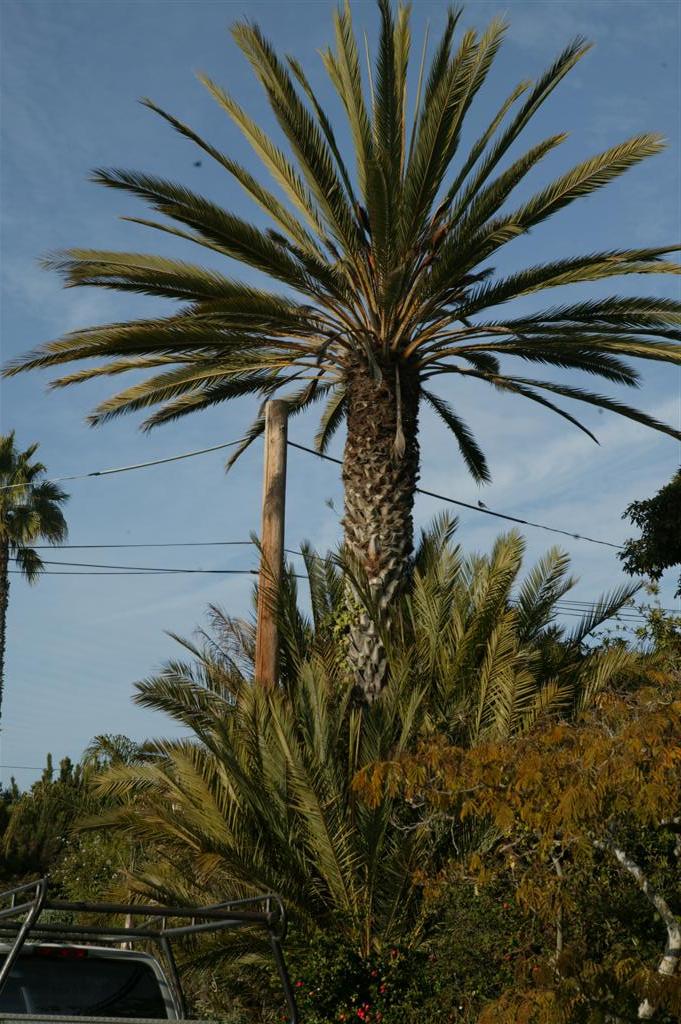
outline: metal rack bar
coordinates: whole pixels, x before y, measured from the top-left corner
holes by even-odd
[[[52,937],[60,935],[85,938],[87,936],[93,938],[100,938],[109,937],[113,940],[127,937],[159,940],[161,935],[159,929],[135,929],[90,925],[75,925],[44,923],[40,923],[31,928],[31,936],[36,937],[41,936]],[[6,926],[0,928],[0,935],[17,935],[19,927],[11,930]]]
[[[61,911],[124,914],[133,916],[190,918],[199,917],[222,921],[228,913],[224,910],[203,908],[199,906],[191,907],[158,906],[150,905],[115,903],[70,902],[58,900],[50,900],[45,903],[44,909],[52,909]],[[230,919],[251,923],[269,924],[267,912],[234,911],[229,913]]]
[[[43,908],[47,896],[48,882],[47,878],[43,878],[32,884],[35,888],[35,898],[24,921],[19,928],[15,942],[7,955],[0,971],[0,992],[1,992],[18,957],[22,947],[33,925],[37,920]],[[9,894],[13,896],[18,892],[30,887],[30,885],[11,890]],[[12,910],[17,909],[12,906]]]
[[[171,983],[183,1018],[187,1016],[187,1008],[176,963],[170,942],[167,936],[163,934],[159,941],[167,963]]]
[[[15,917],[30,910],[34,905],[34,900],[19,904],[14,904],[7,908],[0,910],[0,919]]]
[[[262,897],[249,897],[206,906],[160,906],[106,902],[48,900],[49,878],[43,878],[0,893],[0,902],[9,900],[11,905],[0,910],[0,935],[14,940],[0,971],[0,994],[28,936],[39,940],[64,938],[97,939],[114,942],[123,938],[134,942],[144,940],[158,943],[167,965],[172,988],[180,1010],[186,1020],[186,1006],[171,940],[185,936],[233,928],[254,926],[264,928],[267,932],[290,1017],[289,1024],[298,1024],[297,1008],[281,945],[286,932],[286,914],[283,902],[277,894],[268,894]],[[145,917],[145,922],[139,927],[122,927],[86,924],[55,924],[38,920],[45,909],[77,913],[97,913]],[[190,924],[167,927],[168,918],[188,919]],[[33,898],[17,903],[17,896],[33,892]],[[12,920],[24,913],[27,917],[21,922]],[[263,909],[244,909],[258,906]],[[159,919],[156,927],[153,918]]]
[[[229,918],[224,920],[216,922],[210,922],[180,926],[164,929],[163,935],[173,938],[205,932],[223,930],[242,926],[242,922]],[[263,922],[266,926],[269,933],[270,929],[268,922]]]

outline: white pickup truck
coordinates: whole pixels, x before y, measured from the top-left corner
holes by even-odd
[[[286,921],[283,904],[276,894],[206,906],[179,907],[142,904],[67,902],[52,898],[47,877],[0,894],[0,941],[0,973],[0,1024],[29,1024],[34,1021],[50,1021],[61,1024],[119,1022],[166,1020],[189,1021],[172,943],[186,936],[232,928],[261,928],[267,933],[282,987],[289,1024],[298,1024],[296,1004],[281,945],[285,935]],[[82,918],[83,914],[126,920],[126,924],[92,924]],[[141,944],[159,955],[131,948],[121,948],[121,943],[128,947]],[[61,922],[49,911],[57,911]]]

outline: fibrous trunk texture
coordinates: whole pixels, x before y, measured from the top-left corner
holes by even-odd
[[[9,546],[7,541],[0,541],[0,719],[2,712],[2,703],[4,687],[4,677],[5,657],[7,612],[9,592],[9,576],[8,572],[9,562]]]
[[[359,359],[352,368],[347,378],[347,436],[343,462],[345,547],[350,558],[366,576],[370,598],[371,613],[359,594],[359,611],[350,629],[349,657],[358,687],[370,703],[380,692],[386,679],[387,661],[380,633],[390,625],[390,608],[407,576],[413,545],[413,506],[419,466],[418,425],[418,381],[414,372],[386,360],[378,361],[378,371]]]

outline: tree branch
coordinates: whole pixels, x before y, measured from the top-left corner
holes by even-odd
[[[663,897],[655,890],[639,865],[624,851],[611,840],[594,840],[594,846],[599,849],[610,851],[623,869],[632,876],[647,899],[655,909],[664,923],[667,930],[667,946],[656,972],[663,977],[673,977],[677,972],[681,958],[681,924]],[[646,997],[638,1007],[638,1020],[652,1019],[657,1009]]]

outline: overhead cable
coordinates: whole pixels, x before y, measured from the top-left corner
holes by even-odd
[[[21,488],[38,486],[42,483],[59,483],[118,474],[177,461],[235,446],[243,442],[244,437],[226,443],[150,461],[118,467],[92,471],[85,473],[51,478],[33,483],[20,483],[0,485],[0,491]],[[416,488],[417,493],[482,514],[579,540],[621,550],[622,545],[503,513],[422,488]],[[342,465],[342,461],[318,452],[311,448],[289,440],[288,445],[335,464]]]
[[[432,491],[416,487],[416,493],[471,510],[478,513],[484,514],[505,520],[584,541],[617,549],[622,549],[623,545],[618,544],[535,522],[522,518],[502,513],[488,508],[475,505]],[[308,447],[289,440],[288,445],[327,461],[342,465],[342,461],[318,452]]]
[[[1,485],[0,490],[9,490],[19,488],[37,487],[45,483],[59,483],[122,473],[181,460],[220,450],[240,444],[245,439],[241,438],[236,440],[202,449],[192,451],[150,461],[118,467],[96,470],[85,473],[38,480],[39,481]]]

